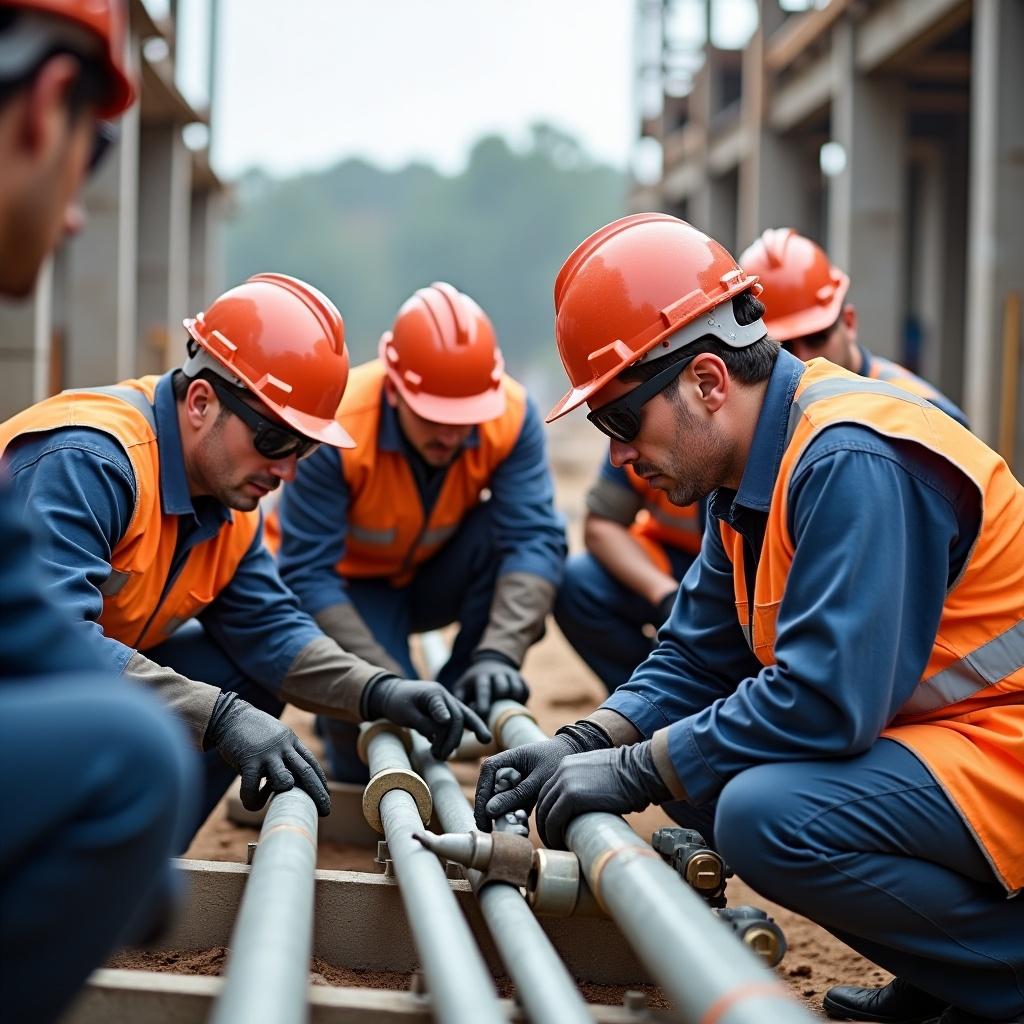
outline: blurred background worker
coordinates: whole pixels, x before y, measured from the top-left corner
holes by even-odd
[[[0,838],[0,1018],[12,1021],[50,1021],[58,1015],[91,971],[122,943],[142,940],[160,927],[174,895],[169,855],[184,841],[195,767],[180,727],[151,697],[116,678],[91,640],[70,628],[70,619],[47,598],[38,582],[41,572],[31,537],[0,466],[0,772],[8,792]],[[0,295],[21,298],[31,291],[43,262],[61,239],[84,225],[77,193],[102,150],[106,129],[98,118],[114,118],[133,102],[133,88],[122,62],[126,14],[118,2],[0,2]]]
[[[649,466],[671,501],[684,506],[709,494],[709,524],[699,558],[686,575],[656,650],[596,712],[548,740],[502,753],[484,762],[477,797],[477,824],[536,802],[539,832],[548,845],[563,847],[569,822],[587,810],[623,813],[661,802],[679,822],[711,837],[728,863],[757,891],[823,926],[898,978],[882,990],[843,986],[825,997],[829,1013],[861,1020],[939,1020],[943,1024],[1024,1021],[1024,903],[1014,898],[1024,885],[1024,493],[1000,457],[954,420],[908,390],[855,375],[821,358],[804,365],[767,336],[753,278],[719,244],[683,221],[653,212],[616,220],[585,240],[565,262],[555,284],[556,338],[572,388],[548,417],[554,420],[587,401],[590,421],[610,438],[614,463]],[[525,777],[515,788],[496,794],[495,772],[511,766]]]
[[[330,801],[321,767],[289,727],[277,721],[285,702],[352,721],[382,717],[418,729],[433,740],[435,753],[445,757],[461,738],[465,720],[484,738],[485,725],[436,684],[403,681],[337,647],[301,609],[282,581],[263,542],[259,500],[296,473],[297,462],[322,444],[339,448],[354,443],[333,416],[348,380],[349,362],[340,312],[322,293],[294,277],[262,273],[223,294],[196,317],[187,319],[188,355],[182,369],[101,388],[65,392],[39,403],[0,426],[0,444],[6,451],[14,493],[38,525],[48,585],[101,647],[108,666],[149,685],[178,713],[207,757],[200,825],[238,771],[243,804],[260,808],[272,793],[298,785],[313,797],[321,814],[329,813]]]
[[[766,308],[765,323],[769,335],[788,351],[805,361],[821,357],[864,377],[886,381],[928,400],[965,426],[969,424],[963,412],[929,383],[897,363],[869,352],[857,339],[857,314],[854,305],[844,301],[851,285],[848,275],[831,263],[823,248],[788,227],[767,230],[743,252],[738,261],[747,273],[758,277],[763,289],[759,297]]]
[[[541,636],[560,580],[565,550],[564,527],[553,506],[553,491],[540,418],[522,386],[506,374],[490,319],[471,298],[442,282],[418,290],[399,310],[392,329],[381,337],[378,359],[356,368],[337,415],[356,440],[356,448],[339,453],[323,449],[302,463],[280,500],[281,574],[326,633],[345,648],[401,674],[413,675],[408,636],[457,622],[460,630],[438,680],[485,716],[494,699],[526,700],[529,692],[519,670],[528,648]],[[339,780],[360,781],[367,771],[355,755],[356,728],[339,722],[323,720],[333,772]]]
[[[587,497],[583,536],[586,551],[569,558],[554,609],[556,621],[573,648],[611,692],[624,683],[654,647],[654,630],[668,618],[680,580],[699,552],[704,522],[703,502],[683,507],[674,506],[634,465],[615,465],[608,455]]]

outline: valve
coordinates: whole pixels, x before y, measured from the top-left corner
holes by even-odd
[[[720,908],[726,905],[725,891],[726,881],[731,874],[720,855],[709,847],[698,831],[678,827],[664,827],[652,834],[651,845],[682,878],[693,889],[712,907]]]
[[[721,908],[716,911],[718,918],[735,932],[737,937],[769,967],[775,967],[783,958],[787,949],[785,937],[779,925],[764,911],[754,907],[745,905],[731,908]]]

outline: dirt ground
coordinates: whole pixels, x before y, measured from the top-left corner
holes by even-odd
[[[810,921],[764,900],[737,879],[731,880],[728,892],[730,905],[751,904],[767,910],[784,930],[790,950],[777,970],[781,978],[807,1006],[819,1010],[823,993],[834,984],[884,984],[890,977]],[[545,638],[529,654],[524,669],[532,690],[530,705],[543,729],[549,732],[590,712],[604,698],[603,686],[580,661],[552,623]],[[583,423],[559,421],[549,434],[559,508],[568,520],[572,550],[579,549],[583,496],[605,450],[598,434]],[[256,840],[257,831],[228,822],[223,801],[200,831],[185,856],[197,859],[245,862],[247,842]],[[117,963],[113,965],[196,973],[218,973],[223,951],[211,950],[196,954],[146,954],[147,959],[165,957],[166,965]],[[317,864],[319,868],[378,871],[370,851],[321,841]],[[408,988],[408,976],[381,972],[370,981],[366,972],[354,972],[315,962],[313,970],[329,984],[357,984],[388,988]],[[655,829],[672,822],[656,808],[629,818],[638,833],[648,838]],[[316,750],[309,715],[289,707],[286,718]],[[620,1003],[623,990],[610,986],[587,986],[590,1001]],[[458,775],[468,783],[473,775],[469,766],[459,766]],[[658,1006],[661,996],[652,991],[649,1005]]]

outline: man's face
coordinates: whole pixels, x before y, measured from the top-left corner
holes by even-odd
[[[454,425],[437,423],[419,416],[397,392],[391,392],[387,397],[396,410],[402,432],[417,453],[432,467],[444,467],[451,463],[461,450],[473,427],[469,425]]]
[[[226,507],[240,511],[250,511],[256,508],[261,498],[278,488],[282,481],[293,481],[296,475],[297,459],[295,453],[283,459],[269,459],[257,452],[253,445],[254,431],[238,417],[225,408],[213,395],[207,411],[210,421],[200,432],[195,443],[194,471],[201,493],[208,494]],[[280,422],[278,417],[254,398],[246,397],[245,401],[265,419]]]
[[[665,491],[672,504],[686,506],[704,498],[728,479],[732,461],[729,446],[711,421],[689,407],[689,396],[696,393],[697,384],[689,367],[662,392],[642,406],[640,430],[634,439],[627,443],[612,439],[610,443],[610,458],[615,466],[631,465],[636,473],[657,489]],[[619,398],[637,387],[637,383],[614,380],[603,388],[590,404],[592,409]]]

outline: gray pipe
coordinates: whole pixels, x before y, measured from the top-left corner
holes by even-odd
[[[563,963],[518,889],[506,882],[493,882],[481,888],[482,873],[470,870],[467,874],[479,900],[481,910],[505,967],[516,986],[518,997],[531,1024],[592,1024],[593,1018]],[[430,788],[436,814],[446,832],[469,832],[475,830],[473,812],[450,768],[432,757],[429,743],[417,734],[413,734],[413,762]]]
[[[681,1022],[688,1024],[713,1017],[722,1024],[810,1024],[814,1018],[795,1002],[779,980],[717,920],[704,903],[619,816],[591,811],[571,821],[565,837],[571,850],[578,855],[590,887],[673,1004]],[[501,721],[499,743],[506,748],[547,739],[530,715],[508,714],[518,707],[513,701],[500,701],[491,710],[491,724]]]
[[[311,799],[298,788],[272,797],[263,825],[231,940],[225,984],[211,1017],[212,1024],[302,1024],[308,1020],[308,991],[311,954],[317,833],[317,812]]]
[[[456,902],[440,862],[412,836],[424,828],[414,798],[402,789],[394,789],[385,793],[380,802],[380,815],[410,928],[423,968],[435,1018],[448,1024],[504,1024],[506,1019],[498,1001],[493,981]],[[400,737],[390,732],[380,732],[368,744],[371,777],[387,769],[410,769],[409,759]]]

